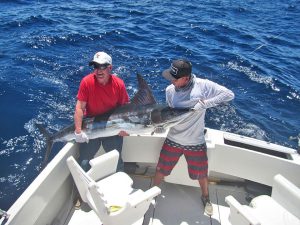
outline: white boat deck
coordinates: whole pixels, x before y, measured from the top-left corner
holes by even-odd
[[[206,225],[231,225],[228,221],[229,208],[224,199],[228,195],[232,195],[242,203],[247,204],[246,198],[250,196],[243,188],[236,185],[223,185],[211,183],[209,187],[210,197],[213,204],[214,212],[212,218],[204,214],[204,209],[200,198],[201,194],[199,187],[194,187],[163,182],[160,186],[162,193],[156,199],[156,205],[151,205],[145,216],[143,221],[139,221],[134,225],[197,225],[201,224]],[[102,224],[94,212],[89,207],[87,204],[83,203],[80,209],[78,210],[73,209],[68,220],[67,219],[66,225],[92,224]],[[151,186],[151,176],[143,175],[144,176],[136,175],[132,175],[134,182],[134,188],[146,190]]]
[[[209,168],[209,173],[212,178],[218,178],[223,180],[209,186],[210,196],[215,211],[211,218],[203,213],[200,189],[197,182],[190,180],[185,159],[181,158],[171,173],[160,186],[162,193],[156,199],[156,205],[149,208],[142,221],[136,224],[151,225],[190,225],[194,224],[213,225],[228,225],[229,208],[225,201],[225,196],[232,195],[241,205],[248,205],[252,198],[262,194],[270,194],[270,188],[273,184],[275,174],[280,174],[300,188],[300,180],[297,172],[300,168],[300,156],[296,150],[242,136],[211,129],[207,129],[206,140],[208,148]],[[69,156],[78,157],[79,151],[79,144],[68,142],[57,154],[35,180],[29,186],[8,211],[10,215],[9,220],[0,219],[0,224],[15,225],[23,224],[30,225],[42,225],[46,224],[57,225],[101,224],[100,220],[87,204],[83,204],[79,210],[75,210],[74,205],[76,190],[75,185],[66,161]],[[133,168],[127,168],[132,177],[134,181],[134,188],[145,190],[149,189],[162,145],[165,139],[164,135],[140,135],[138,136],[129,136],[124,139],[122,155],[123,161],[129,164],[133,163],[139,165],[134,168],[140,171],[131,172]],[[238,179],[240,183],[228,182],[228,179]],[[244,182],[243,178],[256,183]],[[260,185],[268,186],[268,190],[264,189]],[[144,175],[145,168],[149,168]]]

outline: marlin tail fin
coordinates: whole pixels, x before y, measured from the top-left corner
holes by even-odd
[[[36,123],[35,125],[44,136],[45,136],[46,140],[46,151],[43,162],[42,161],[42,165],[41,169],[42,169],[47,165],[48,159],[52,149],[53,144],[53,140],[52,136],[45,128],[41,123]]]

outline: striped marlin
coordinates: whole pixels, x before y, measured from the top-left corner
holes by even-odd
[[[175,125],[193,113],[190,109],[184,108],[171,108],[164,104],[157,104],[150,88],[146,82],[140,74],[137,74],[138,84],[138,91],[132,99],[130,103],[116,108],[104,114],[93,117],[83,118],[82,129],[87,135],[89,139],[93,139],[101,137],[105,137],[117,135],[121,130],[125,131],[129,134],[140,134],[160,132],[165,130]],[[66,142],[75,140],[75,136],[74,132],[75,128],[74,124],[68,126],[51,135],[41,124],[37,123],[36,125],[40,131],[46,136],[47,147],[43,165],[46,165],[54,142]]]

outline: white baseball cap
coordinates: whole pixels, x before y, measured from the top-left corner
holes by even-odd
[[[110,65],[112,64],[112,60],[111,55],[110,57],[107,53],[103,52],[97,52],[94,56],[93,60],[89,62],[89,64],[90,66],[96,64],[94,63],[101,64],[110,64]]]

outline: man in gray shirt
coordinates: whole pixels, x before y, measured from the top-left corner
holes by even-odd
[[[208,168],[207,149],[204,134],[204,121],[206,109],[234,99],[234,93],[228,89],[218,84],[206,79],[201,79],[192,74],[192,63],[183,59],[172,61],[171,67],[162,73],[163,77],[173,83],[166,88],[166,100],[169,106],[175,108],[190,108],[196,110],[193,114],[170,129],[161,151],[159,160],[157,166],[154,181],[154,185],[159,185],[165,176],[169,175],[183,153],[185,157],[188,165],[188,170],[190,178],[194,180],[198,180],[202,194],[201,198],[206,212],[209,216],[213,214],[213,208],[209,198],[208,185]]]

